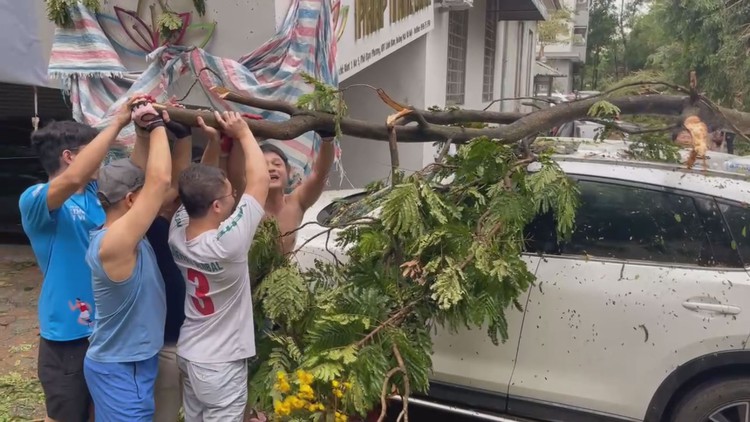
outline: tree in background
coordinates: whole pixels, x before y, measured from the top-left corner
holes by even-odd
[[[683,83],[688,79],[684,69],[696,70],[701,77],[701,85],[704,91],[719,103],[740,108],[748,106],[748,92],[750,88],[750,64],[748,60],[750,29],[750,3],[742,0],[685,0],[678,2],[670,0],[656,0],[651,10],[656,22],[664,22],[663,30],[656,33],[656,40],[652,41],[652,46],[658,46],[655,51],[649,58],[648,66],[663,72],[667,78],[679,83]]]
[[[611,80],[607,75],[611,69],[611,60],[613,44],[617,29],[617,17],[615,13],[615,7],[614,0],[592,0],[589,12],[589,25],[587,45],[587,51],[586,84],[589,88],[596,89],[600,87],[602,80]]]
[[[750,105],[748,97],[750,74],[750,62],[747,57],[750,52],[750,2],[741,0],[613,0],[593,0],[590,9],[590,21],[587,58],[586,85],[593,89],[602,89],[636,72],[646,70],[651,75],[658,72],[664,79],[683,85],[688,84],[688,71],[695,70],[700,77],[702,90],[720,104],[740,108]]]
[[[538,58],[544,57],[544,48],[548,45],[567,41],[570,37],[570,24],[574,13],[566,7],[563,7],[550,14],[549,20],[538,23],[538,39],[540,47]]]

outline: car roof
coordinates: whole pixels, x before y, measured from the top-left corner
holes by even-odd
[[[703,168],[702,160],[698,159],[694,168],[689,171],[684,163],[690,154],[690,150],[686,149],[679,150],[683,163],[666,163],[635,160],[626,154],[631,142],[619,140],[598,140],[578,138],[545,137],[538,140],[549,139],[558,152],[552,156],[563,170],[570,175],[596,177],[626,181],[687,191],[743,203],[750,204],[750,156],[745,157],[711,151],[707,152],[707,169]],[[304,221],[315,221],[319,212],[333,201],[363,192],[363,189],[325,190],[320,198],[305,214]]]
[[[635,160],[626,153],[632,142],[617,140],[607,140],[599,141],[577,138],[550,138],[557,153],[552,157],[567,174],[599,177],[629,181],[683,190],[750,204],[750,180],[747,175],[750,171],[750,157],[742,157],[724,153],[709,151],[706,158],[706,167],[703,166],[703,160],[698,159],[693,169],[688,169],[684,163],[690,155],[690,149],[679,150],[683,163],[666,163]]]

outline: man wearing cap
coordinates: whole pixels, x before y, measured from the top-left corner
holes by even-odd
[[[137,126],[149,133],[149,152],[145,173],[128,159],[114,161],[100,170],[97,194],[105,212],[105,222],[101,229],[93,232],[86,259],[91,271],[97,317],[84,363],[84,373],[95,405],[97,420],[110,421],[152,421],[154,413],[154,385],[158,369],[158,352],[162,348],[166,310],[165,289],[153,249],[144,236],[160,209],[170,184],[171,176],[171,159],[164,121],[146,98],[135,98],[132,102],[132,119]]]

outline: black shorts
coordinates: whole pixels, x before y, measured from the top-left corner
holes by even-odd
[[[84,378],[83,363],[89,344],[86,338],[77,340],[61,342],[47,340],[40,337],[38,364],[38,375],[44,392],[47,416],[59,422],[84,422],[89,420],[89,409],[92,403],[91,397]]]

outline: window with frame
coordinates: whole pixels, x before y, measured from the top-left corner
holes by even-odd
[[[573,45],[578,46],[586,46],[587,27],[574,27],[573,31],[572,42],[573,40]]]
[[[465,99],[466,62],[468,31],[468,10],[449,12],[448,43],[448,54],[446,96],[446,104],[451,105],[460,105],[464,103]]]
[[[669,264],[685,264],[709,267],[742,267],[739,256],[731,247],[731,242],[717,206],[712,199],[694,198],[689,195],[596,181],[580,180],[578,184],[581,194],[581,203],[576,216],[576,227],[570,239],[558,243],[555,233],[554,219],[550,214],[538,216],[526,229],[526,251],[535,253],[577,255],[624,260],[647,261]]]
[[[483,76],[483,87],[482,100],[485,102],[492,101],[494,96],[495,65],[496,59],[497,29],[498,24],[495,13],[489,10],[489,6],[490,2],[488,2],[488,9],[486,13],[485,28],[484,53]]]

